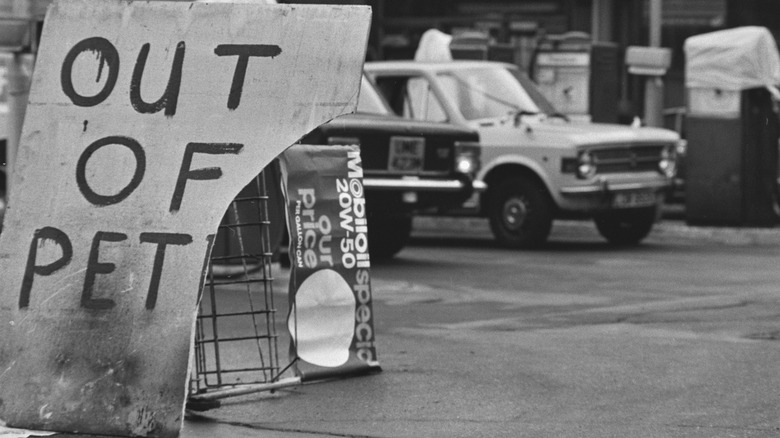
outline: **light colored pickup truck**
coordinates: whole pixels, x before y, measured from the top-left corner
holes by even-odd
[[[499,243],[509,247],[532,247],[541,245],[547,240],[554,218],[573,217],[592,217],[600,234],[613,244],[624,245],[637,244],[648,235],[658,217],[665,190],[670,186],[675,173],[675,152],[680,139],[677,133],[663,129],[572,121],[557,112],[532,81],[514,65],[487,61],[422,62],[412,61],[366,62],[365,69],[396,113],[411,119],[449,122],[478,130],[482,147],[482,166],[477,178],[487,183],[488,189],[465,206],[473,213],[488,216],[493,234]]]

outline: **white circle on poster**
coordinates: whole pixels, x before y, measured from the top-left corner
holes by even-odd
[[[326,269],[315,272],[300,285],[296,294],[291,316],[288,321],[289,330],[295,340],[298,356],[307,362],[324,367],[337,367],[346,363],[349,357],[349,349],[354,335],[356,303],[353,293],[348,283],[336,271]]]

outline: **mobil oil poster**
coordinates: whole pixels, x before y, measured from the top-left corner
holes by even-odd
[[[282,155],[282,167],[287,175],[286,185],[290,239],[289,255],[291,264],[290,281],[290,309],[288,325],[292,340],[291,351],[298,373],[304,381],[337,375],[379,371],[375,343],[370,278],[370,264],[367,233],[368,228],[362,179],[363,174],[358,146],[317,146],[295,145]]]

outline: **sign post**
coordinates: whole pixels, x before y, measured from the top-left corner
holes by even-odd
[[[45,20],[14,176],[14,186],[0,242],[0,418],[12,427],[123,436],[177,436],[182,421],[188,366],[198,299],[212,239],[225,209],[236,193],[279,153],[315,127],[355,108],[370,19],[370,8],[357,6],[301,6],[240,3],[130,2],[122,0],[61,0],[51,5]]]

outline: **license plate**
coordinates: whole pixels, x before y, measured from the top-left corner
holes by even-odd
[[[630,192],[626,193],[618,193],[614,196],[612,204],[613,208],[626,208],[643,207],[655,205],[656,201],[657,201],[656,194],[652,192]]]
[[[395,136],[390,138],[388,165],[388,170],[403,172],[417,172],[423,170],[424,163],[425,139],[418,137],[405,137]]]

